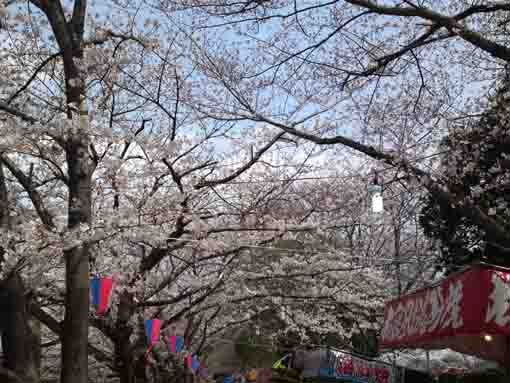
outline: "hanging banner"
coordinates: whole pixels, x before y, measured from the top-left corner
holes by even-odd
[[[189,354],[186,358],[186,361],[185,361],[188,368],[192,370],[193,373],[197,372],[196,371],[199,367],[199,363],[197,357],[194,355]]]
[[[331,351],[329,360],[325,364],[322,360],[319,376],[323,377],[339,379],[348,379],[354,383],[392,383],[396,381],[393,367],[383,362],[362,358],[346,353]],[[323,366],[327,364],[327,367]]]
[[[168,338],[169,340],[169,347],[171,352],[174,353],[179,353],[182,351],[183,347],[183,337],[178,335],[173,335]]]
[[[159,337],[161,322],[159,319],[154,319],[152,320],[145,320],[145,332],[147,344],[151,347],[159,341]]]
[[[417,291],[390,302],[386,305],[384,324],[381,336],[381,348],[413,348],[436,349],[447,348],[502,363],[507,361],[505,338],[510,335],[510,270],[478,265],[458,274],[450,276],[437,285]]]
[[[159,340],[160,329],[161,325],[161,321],[158,319],[154,319],[152,320],[145,320],[145,331],[146,341],[148,345],[148,348],[145,355],[146,362],[147,366],[149,362],[149,355],[153,348]]]
[[[90,280],[90,286],[91,302],[97,309],[97,314],[100,315],[104,314],[108,306],[109,300],[113,285],[113,278],[101,277],[95,277]]]
[[[290,367],[303,371],[303,377],[322,377],[332,379],[347,380],[357,383],[395,383],[397,379],[396,371],[393,366],[387,363],[357,356],[349,353],[324,349],[310,351],[296,351]]]

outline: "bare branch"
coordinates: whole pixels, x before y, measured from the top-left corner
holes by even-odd
[[[59,322],[50,315],[43,310],[36,304],[32,303],[30,307],[31,314],[47,327],[54,333],[59,336],[59,339],[62,339],[63,333],[62,335],[63,329],[62,323]],[[112,358],[106,355],[105,353],[93,346],[89,343],[88,347],[90,352],[96,360],[109,364],[111,366],[113,366]]]
[[[0,155],[0,159],[7,168],[14,176],[23,187],[27,193],[42,222],[49,228],[54,227],[53,218],[49,212],[44,205],[43,199],[35,187],[31,179],[25,175],[21,169],[4,154]]]
[[[495,237],[494,239],[506,242],[510,241],[510,232],[502,225],[482,211],[479,207],[466,200],[462,201],[457,201],[451,193],[447,191],[436,182],[432,178],[428,173],[393,155],[378,150],[371,146],[366,145],[341,135],[323,138],[297,129],[293,126],[289,126],[257,115],[257,121],[264,121],[282,129],[285,132],[295,136],[309,141],[319,145],[328,145],[341,144],[357,151],[377,160],[381,160],[388,164],[395,166],[400,166],[405,170],[419,179],[427,189],[441,201],[457,208],[466,216],[485,229],[489,236]]]
[[[37,122],[39,121],[35,118],[17,109],[11,107],[7,104],[2,102],[0,102],[0,110],[12,115],[32,124]]]
[[[7,105],[13,102],[22,92],[28,88],[28,87],[37,76],[42,69],[50,62],[54,59],[58,57],[62,54],[62,52],[58,52],[49,56],[39,64],[39,65],[30,77],[21,88],[16,91],[7,101]]]
[[[465,16],[461,13],[455,17],[449,17],[423,7],[415,8],[395,7],[379,5],[369,0],[346,0],[346,2],[370,10],[375,13],[383,15],[389,15],[407,17],[419,17],[430,21],[436,26],[444,27],[449,31],[457,35],[466,41],[476,46],[493,56],[501,59],[505,61],[510,61],[510,48],[488,39],[482,36],[481,34],[468,29],[463,25],[459,24],[458,20],[462,19],[475,12],[467,10]],[[510,4],[506,3],[502,3],[493,10],[510,10]]]
[[[245,164],[236,170],[228,176],[220,179],[212,180],[204,180],[198,183],[193,187],[196,189],[200,189],[206,187],[215,186],[221,184],[227,183],[233,180],[251,168],[262,156],[265,153],[281,138],[282,138],[285,133],[286,132],[282,132],[278,134],[268,143],[254,154],[250,161]]]

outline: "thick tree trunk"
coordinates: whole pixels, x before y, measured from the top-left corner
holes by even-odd
[[[131,350],[132,346],[131,345],[130,337],[133,331],[129,323],[129,321],[133,314],[135,307],[133,303],[133,295],[125,291],[120,295],[120,299],[118,307],[118,315],[116,324],[116,328],[118,336],[115,342],[115,348],[116,368],[120,375],[120,383],[135,383],[135,376],[133,354]]]
[[[146,364],[144,355],[142,355],[134,361],[135,363],[134,367],[135,383],[147,383]]]
[[[25,289],[21,277],[14,273],[4,284],[2,288],[7,310],[2,314],[6,320],[4,322],[5,326],[2,340],[5,356],[5,367],[12,371],[25,382],[30,383],[37,383],[39,379],[40,355],[40,334],[30,317]]]
[[[79,117],[79,122],[67,131],[62,143],[65,149],[68,172],[69,191],[68,212],[68,229],[79,229],[79,224],[91,224],[92,184],[91,179],[95,166],[89,155],[89,126],[88,113],[85,107],[85,74],[76,62],[83,59],[83,40],[87,7],[87,0],[74,0],[71,19],[66,16],[62,1],[45,1],[31,0],[32,4],[37,7],[46,15],[56,41],[62,53],[65,82],[65,92],[69,119]],[[89,276],[89,247],[84,245],[65,251],[66,282],[65,311],[62,339],[62,356],[61,383],[88,383],[88,346]]]
[[[88,347],[89,283],[89,249],[87,245],[83,245],[65,252],[66,282],[65,313],[63,331],[62,358],[61,383],[88,383]],[[66,156],[68,168],[69,188],[68,217],[68,229],[78,229],[79,224],[91,224],[91,205],[92,185],[91,178],[93,167],[88,151],[89,140],[88,133],[88,117],[83,98],[80,102],[80,113],[79,126],[70,133],[66,145]]]
[[[4,366],[15,373],[19,378],[28,383],[37,383],[39,379],[40,360],[41,356],[40,349],[40,332],[38,328],[38,322],[31,319],[31,315],[28,309],[28,300],[22,278],[19,274],[13,273],[0,286],[1,292],[0,297],[1,308],[0,312],[1,320],[2,342],[5,360]],[[8,192],[3,167],[0,163],[0,229],[9,230],[9,211]],[[4,248],[0,246],[0,268],[4,260]]]
[[[88,278],[88,248],[80,248],[66,253],[66,284],[65,315],[63,329],[62,358],[61,383],[88,383],[88,321],[89,301]]]
[[[28,331],[28,335],[26,341],[27,346],[28,344],[28,365],[26,370],[29,378],[33,382],[40,382],[41,354],[41,323],[31,316],[27,324]],[[27,311],[30,312],[30,311],[27,306]]]

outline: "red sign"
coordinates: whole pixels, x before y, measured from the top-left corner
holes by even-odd
[[[391,365],[386,365],[372,361],[360,358],[348,354],[334,353],[337,354],[335,366],[335,377],[340,378],[357,378],[361,381],[367,381],[378,383],[388,383],[396,381],[392,377],[392,369]]]
[[[504,362],[505,337],[510,335],[510,272],[480,266],[476,266],[459,275],[451,276],[435,286],[415,292],[392,301],[387,304],[385,312],[385,320],[381,336],[381,348],[449,348],[462,352],[479,356],[483,358]]]

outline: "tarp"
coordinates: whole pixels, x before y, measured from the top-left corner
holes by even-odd
[[[510,270],[482,265],[476,265],[461,273],[450,276],[437,285],[411,293],[391,301],[386,305],[385,316],[380,345],[381,349],[412,348],[435,349],[449,348],[456,351],[495,361],[503,365],[508,365],[510,353],[509,335],[510,331]]]

